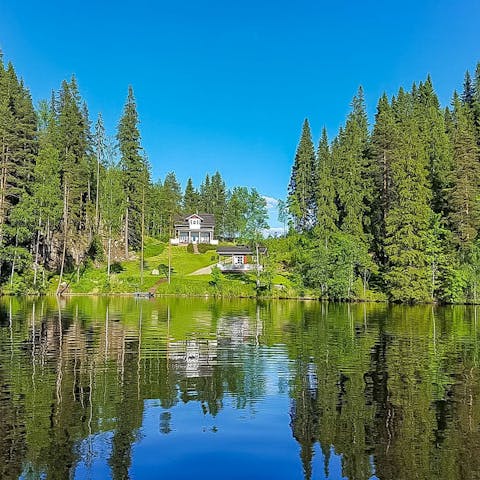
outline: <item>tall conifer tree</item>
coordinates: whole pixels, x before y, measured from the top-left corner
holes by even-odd
[[[337,229],[338,213],[335,201],[335,194],[332,159],[326,129],[322,128],[322,133],[317,152],[317,177],[316,196],[317,214],[315,231],[321,240],[327,245],[329,237]]]
[[[184,214],[188,214],[197,213],[199,206],[199,195],[194,186],[193,187],[193,182],[191,178],[188,178],[186,186],[183,197],[182,206]]]
[[[129,85],[127,98],[122,117],[119,123],[117,135],[117,139],[119,143],[120,156],[120,164],[123,174],[123,181],[125,194],[126,206],[124,218],[124,231],[125,253],[127,256],[129,247],[138,248],[140,244],[141,234],[141,219],[142,201],[143,195],[147,188],[149,183],[149,171],[148,164],[145,158],[141,153],[142,149],[140,142],[140,133],[138,127],[139,122],[133,90]]]
[[[469,247],[477,237],[480,226],[480,211],[478,203],[480,196],[480,168],[479,149],[475,137],[475,128],[469,106],[461,102],[456,94],[453,100],[453,124],[452,139],[455,162],[452,178],[452,185],[449,191],[449,206],[450,210],[449,219],[459,245],[462,250]]]
[[[340,208],[341,229],[346,233],[353,235],[363,242],[367,241],[366,231],[368,220],[369,205],[372,192],[371,175],[367,150],[369,137],[368,126],[363,90],[361,86],[352,101],[352,110],[347,119],[344,129],[340,131],[334,150],[336,186]]]
[[[288,203],[290,214],[293,220],[295,229],[299,232],[305,232],[311,230],[315,224],[316,216],[316,176],[317,170],[316,163],[315,152],[308,120],[306,118],[302,127],[302,131],[299,144],[296,153],[291,175],[288,193]]]
[[[432,214],[430,206],[431,196],[428,179],[428,158],[421,137],[419,125],[414,113],[414,95],[406,93],[401,89],[393,104],[393,110],[395,115],[398,141],[395,146],[390,164],[391,176],[391,184],[389,208],[386,218],[386,231],[385,250],[388,260],[389,270],[386,277],[391,300],[409,302],[430,300],[430,278],[429,259],[426,251]]]

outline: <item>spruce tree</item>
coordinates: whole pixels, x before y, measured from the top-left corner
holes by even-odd
[[[166,176],[162,188],[162,196],[161,205],[159,205],[164,215],[164,230],[171,238],[173,235],[173,230],[174,216],[182,211],[182,194],[180,185],[176,177],[174,172],[169,172]]]
[[[446,215],[448,210],[446,192],[448,188],[453,166],[453,154],[450,140],[447,134],[444,115],[440,109],[440,105],[437,97],[434,91],[430,76],[429,75],[424,83],[420,83],[415,99],[415,106],[416,110],[415,115],[418,119],[421,139],[424,145],[428,159],[429,179],[432,190],[432,207],[435,212]]]
[[[475,92],[474,85],[472,82],[470,74],[468,69],[465,74],[463,86],[463,91],[461,97],[462,103],[467,106],[471,108],[473,105],[475,97]]]
[[[335,201],[335,194],[332,159],[326,129],[322,128],[322,133],[317,152],[317,166],[316,205],[317,205],[315,233],[327,246],[330,235],[337,230],[338,213]]]
[[[13,66],[10,62],[5,70],[0,61],[0,246],[3,241],[3,227],[7,223],[10,209],[20,202],[23,195],[29,191],[38,146],[37,133],[37,121],[29,91],[17,77]]]
[[[182,205],[183,213],[188,214],[197,213],[199,206],[199,194],[193,185],[193,182],[191,178],[188,178],[186,186],[183,197]]]
[[[100,210],[99,201],[101,193],[100,191],[101,181],[101,174],[104,169],[106,164],[107,148],[107,142],[102,114],[100,112],[95,125],[94,140],[94,149],[96,162],[95,171],[95,228],[98,232],[100,219]]]
[[[141,221],[142,195],[149,183],[149,170],[148,163],[145,158],[141,154],[142,148],[140,142],[140,133],[138,127],[139,122],[133,90],[131,86],[129,86],[127,99],[125,104],[123,113],[118,126],[117,139],[119,143],[120,156],[120,164],[123,174],[123,181],[125,196],[125,202],[126,206],[124,218],[124,233],[125,255],[128,256],[129,247],[136,248],[140,247],[141,231]]]
[[[219,172],[217,171],[212,177],[210,186],[211,208],[211,213],[215,215],[216,229],[216,235],[219,237],[223,237],[225,228],[224,221],[226,205],[226,185]]]
[[[452,140],[455,162],[452,177],[452,185],[449,191],[449,219],[453,230],[456,234],[456,239],[461,250],[465,251],[477,237],[480,226],[480,211],[478,203],[480,196],[480,173],[479,150],[475,137],[475,129],[468,105],[461,102],[456,94],[453,100],[453,121]]]
[[[207,174],[204,180],[200,186],[200,192],[199,209],[204,213],[212,213],[213,206],[212,201],[211,185],[210,178],[209,174]]]
[[[391,164],[395,147],[397,143],[397,132],[393,110],[385,93],[384,93],[378,102],[372,138],[373,171],[374,187],[374,193],[371,212],[371,223],[374,240],[373,245],[377,258],[383,266],[386,261],[384,248],[386,233],[386,219],[390,208],[392,180],[391,173]]]
[[[397,140],[390,163],[391,181],[389,208],[386,218],[386,229],[385,250],[388,260],[389,271],[385,276],[389,291],[390,298],[394,301],[412,302],[430,300],[430,273],[427,246],[432,213],[430,206],[431,196],[428,179],[428,158],[421,137],[420,129],[414,113],[414,96],[400,89],[398,96],[393,102],[393,110],[396,120]]]
[[[289,211],[294,223],[294,228],[299,232],[306,232],[312,229],[315,223],[316,218],[316,176],[317,172],[315,152],[308,119],[305,119],[302,127],[302,131],[293,166],[288,191],[288,201]]]
[[[368,215],[372,192],[371,175],[368,155],[367,155],[369,136],[363,89],[360,87],[357,94],[352,101],[352,109],[346,121],[345,128],[340,131],[333,153],[335,164],[335,170],[336,188],[340,210],[341,230],[356,237],[361,241],[367,243]]]
[[[75,77],[72,77],[71,81],[62,83],[58,101],[58,121],[57,148],[60,156],[62,184],[64,195],[65,208],[68,213],[69,226],[77,234],[86,228],[86,221],[85,221],[89,174],[88,162],[89,138],[87,120],[84,116],[83,104],[78,89]]]

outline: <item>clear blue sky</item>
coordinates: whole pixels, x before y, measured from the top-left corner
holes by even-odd
[[[225,0],[146,1],[124,2],[80,0],[62,1],[2,0],[0,4],[0,45],[6,60],[12,60],[36,101],[50,96],[50,91],[74,73],[94,119],[101,110],[110,134],[114,134],[130,84],[134,87],[141,121],[142,141],[151,163],[154,180],[174,169],[183,186],[190,175],[198,186],[207,172],[220,171],[229,186],[240,185],[255,186],[263,195],[284,198],[303,118],[309,117],[316,143],[324,124],[332,137],[346,117],[351,99],[360,84],[364,86],[370,119],[374,115],[376,101],[383,91],[393,95],[399,86],[422,80],[430,73],[442,104],[448,103],[453,89],[461,89],[465,69],[473,70],[480,57],[480,0],[341,1]]]

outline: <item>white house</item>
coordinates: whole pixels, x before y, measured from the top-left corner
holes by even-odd
[[[214,239],[214,235],[215,219],[213,214],[200,213],[202,214],[193,214],[186,216],[176,216],[174,220],[175,238],[171,239],[171,243],[175,245],[192,243],[193,244],[199,244],[197,243],[216,245],[218,244],[218,240]]]

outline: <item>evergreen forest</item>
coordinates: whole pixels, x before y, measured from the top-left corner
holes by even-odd
[[[360,86],[345,122],[332,140],[324,128],[315,146],[308,120],[304,120],[285,201],[279,200],[279,221],[284,225],[283,234],[263,240],[270,250],[262,277],[262,294],[286,291],[281,278],[287,279],[288,295],[339,300],[375,300],[399,302],[478,303],[480,294],[480,62],[471,76],[467,70],[459,93],[454,92],[449,106],[441,106],[430,77],[390,97],[385,94],[379,99],[373,124],[369,123],[363,90]],[[75,78],[63,81],[50,98],[34,104],[29,91],[11,63],[0,58],[0,293],[43,293],[53,281],[59,294],[66,275],[80,277],[88,264],[105,269],[109,280],[114,264],[137,258],[148,237],[166,243],[171,236],[175,214],[200,212],[215,214],[217,237],[226,242],[258,242],[267,224],[266,199],[254,188],[235,186],[228,189],[220,173],[207,174],[198,188],[189,178],[183,191],[173,171],[157,181],[152,181],[149,160],[142,146],[134,91],[130,86],[114,138],[107,135],[101,114],[92,120]]]
[[[175,214],[202,212],[215,214],[217,235],[221,238],[253,240],[267,224],[266,201],[255,188],[235,187],[229,190],[219,172],[207,176],[197,189],[190,178],[183,192],[174,172],[168,173],[163,180],[152,181],[149,161],[142,147],[138,116],[133,89],[129,87],[128,94],[114,139],[107,136],[101,113],[92,123],[85,100],[81,97],[75,77],[63,82],[58,91],[52,92],[51,98],[39,102],[38,108],[34,107],[31,96],[23,81],[17,76],[13,63],[0,63],[0,293],[3,284],[3,293],[41,293],[47,290],[49,281],[54,275],[59,293],[66,274],[75,273],[78,281],[83,270],[92,263],[104,262],[110,278],[112,264],[136,257],[135,253],[143,249],[143,238],[153,237],[167,242],[172,233]]]
[[[321,296],[334,299],[379,298],[380,293],[393,302],[477,302],[479,297],[480,259],[480,63],[473,77],[466,71],[461,93],[454,92],[449,106],[442,108],[430,77],[406,90],[402,88],[391,99],[385,94],[379,98],[373,125],[369,125],[363,91],[360,87],[351,104],[351,111],[336,136],[329,141],[325,128],[315,149],[308,120],[304,122],[288,189],[288,197],[280,210],[283,221],[291,226],[289,237],[280,249],[285,257],[287,251],[293,252],[289,258],[292,267],[302,276],[304,286],[313,289]]]

